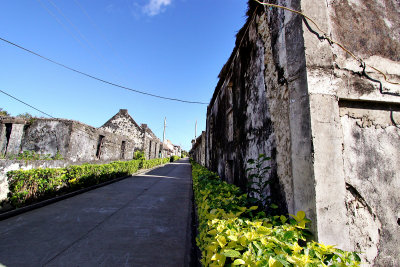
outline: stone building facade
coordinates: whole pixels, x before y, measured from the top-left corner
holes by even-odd
[[[103,125],[99,129],[118,134],[128,136],[133,139],[134,143],[135,151],[139,150],[144,151],[146,159],[158,158],[162,149],[161,142],[148,126],[147,124],[143,124],[142,123],[140,127],[135,121],[128,113],[127,109],[122,109]]]
[[[205,141],[206,136],[206,132],[204,130],[201,135],[194,140],[192,140],[192,148],[190,152],[190,155],[195,161],[204,166],[206,165],[205,159],[207,158],[205,157],[206,151],[206,139]]]
[[[160,150],[160,141],[146,124],[139,126],[128,113],[126,109],[122,109],[101,127],[95,128],[76,121],[61,119],[50,119],[36,118],[29,120],[11,117],[0,117],[0,153],[4,155],[16,154],[26,151],[33,151],[40,154],[48,154],[54,157],[57,153],[65,159],[74,162],[88,162],[102,160],[128,160],[134,158],[134,152],[140,150],[144,151],[147,159],[158,158]]]
[[[303,209],[313,222],[311,229],[318,241],[350,250],[363,251],[363,260],[373,266],[398,266],[400,262],[400,211],[398,207],[400,182],[400,85],[387,82],[382,75],[370,67],[365,67],[337,45],[331,45],[310,21],[307,25],[300,16],[282,9],[264,7],[253,1],[249,1],[248,20],[237,36],[236,46],[231,56],[219,75],[220,79],[207,110],[207,125],[204,147],[197,145],[194,150],[202,149],[205,154],[205,165],[229,182],[245,187],[247,160],[263,153],[271,157],[269,164],[272,168],[265,178],[275,181],[274,186],[264,193],[271,194],[283,212],[294,213]],[[280,0],[275,3],[297,10],[302,10],[327,32],[329,37],[341,43],[366,63],[382,71],[394,83],[400,83],[400,2],[393,0],[376,1],[372,0],[357,1],[339,0],[300,0],[292,1]]]
[[[133,157],[134,145],[134,140],[122,135],[115,134],[111,134],[103,130],[86,125],[76,121],[61,119],[42,119],[22,120],[18,118],[6,117],[0,119],[0,141],[1,153],[5,155],[16,154],[25,151],[33,151],[40,154],[48,154],[53,157],[58,153],[65,159],[75,162],[86,162],[100,160],[118,160],[130,159]]]

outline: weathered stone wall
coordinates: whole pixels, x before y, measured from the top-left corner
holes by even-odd
[[[206,133],[204,130],[201,135],[197,138],[193,144],[191,151],[190,150],[191,156],[195,161],[203,166],[206,166]],[[175,151],[176,155],[180,156],[180,152],[179,151]]]
[[[73,121],[65,120],[43,119],[37,119],[32,122],[25,125],[25,131],[23,139],[21,135],[22,142],[21,151],[34,151],[40,154],[49,154],[54,157],[58,152],[63,156],[67,155],[70,138]]]
[[[285,193],[277,174],[277,153],[276,138],[273,128],[273,120],[278,114],[271,115],[269,107],[271,98],[267,92],[265,76],[265,59],[270,60],[265,52],[265,41],[258,31],[261,9],[253,15],[254,9],[250,9],[251,13],[246,24],[238,34],[237,45],[231,57],[224,67],[220,74],[220,79],[207,111],[206,156],[206,165],[212,170],[218,172],[222,178],[245,189],[248,182],[247,175],[244,170],[249,167],[246,162],[250,159],[256,159],[261,152],[272,158],[267,164],[271,167],[264,180],[274,181],[274,185],[264,193],[272,195],[283,213],[287,211],[287,202],[284,198]],[[278,75],[274,72],[267,77]]]
[[[7,117],[0,117],[0,153],[4,155],[7,154],[18,154],[21,150],[21,142],[24,132],[24,127],[27,122],[23,119],[19,118]]]
[[[134,120],[128,113],[127,109],[122,109],[103,125],[98,129],[101,129],[113,133],[126,136],[133,140],[135,144],[135,150],[144,150],[143,141],[144,143],[144,134],[143,130]]]
[[[161,142],[157,137],[146,124],[142,124],[141,127],[144,134],[143,133],[144,138],[143,139],[143,150],[147,159],[151,159],[158,158],[159,156],[160,146]]]
[[[36,119],[23,123],[13,118],[1,122],[2,128],[1,143],[7,150],[7,154],[17,154],[23,151],[33,151],[40,154],[48,154],[53,157],[58,153],[62,157],[74,162],[79,161],[108,160],[132,159],[135,146],[135,142],[128,137],[92,127],[75,121],[60,119]],[[6,128],[6,124],[12,124],[11,133],[7,147],[4,146],[7,142],[6,137],[2,130]],[[100,136],[104,137],[100,147],[99,140]]]
[[[367,66],[366,72],[372,79],[362,75],[360,64],[341,49],[317,38],[302,21],[300,16],[281,9],[266,8],[250,0],[249,20],[239,32],[233,53],[221,72],[219,81],[207,111],[205,161],[207,166],[221,175],[225,180],[243,187],[247,181],[244,171],[247,159],[256,157],[260,153],[270,154],[272,169],[267,178],[277,177],[273,191],[278,192],[276,198],[291,214],[303,209],[313,222],[311,229],[318,241],[329,244],[336,244],[343,249],[363,251],[362,258],[367,264],[381,266],[397,266],[400,262],[398,245],[400,236],[398,203],[400,143],[400,125],[400,86],[385,82],[383,76]],[[297,10],[302,10],[314,20],[334,40],[341,42],[356,55],[364,58],[366,63],[381,69],[393,81],[400,82],[399,46],[400,42],[400,2],[392,0],[331,0],[327,1],[305,0],[286,1],[282,0],[275,3]],[[311,29],[317,30],[311,22]]]
[[[135,147],[133,140],[129,139],[125,136],[114,134],[104,130],[95,128],[90,126],[75,122],[72,127],[72,132],[70,137],[69,150],[67,158],[73,161],[82,161],[107,160],[132,159]],[[125,149],[122,147],[125,141]],[[123,156],[122,155],[122,150],[124,150]]]

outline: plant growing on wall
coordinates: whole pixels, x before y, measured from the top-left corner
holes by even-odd
[[[249,196],[249,201],[255,205],[266,206],[275,209],[277,208],[277,205],[271,203],[271,196],[264,193],[271,182],[269,179],[265,179],[265,175],[267,174],[271,167],[266,165],[266,162],[272,159],[264,154],[259,154],[258,159],[250,159],[246,162],[250,165],[246,170],[248,177],[247,191]]]
[[[0,108],[0,116],[6,116],[7,117],[11,115],[7,112],[7,111],[2,108]]]

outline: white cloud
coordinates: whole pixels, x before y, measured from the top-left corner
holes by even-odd
[[[145,13],[151,16],[154,16],[160,13],[165,9],[163,8],[171,4],[172,0],[150,0],[148,4],[143,8],[144,13]]]

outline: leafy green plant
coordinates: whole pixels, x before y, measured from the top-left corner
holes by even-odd
[[[133,159],[136,160],[145,160],[145,155],[144,151],[140,150],[136,151],[134,153]]]
[[[13,154],[1,155],[0,158],[12,160],[23,160],[27,161],[36,160],[58,160],[63,159],[63,158],[59,152],[54,156],[53,157],[49,154],[41,154],[34,151],[24,151],[21,153],[17,154]]]
[[[265,179],[265,175],[268,173],[271,168],[266,164],[271,158],[266,156],[265,154],[259,154],[258,159],[250,159],[246,162],[250,165],[246,170],[248,177],[247,191],[249,195],[248,200],[254,204],[263,207],[278,208],[275,204],[271,203],[271,196],[266,193],[266,189],[271,183],[270,179]]]
[[[5,116],[6,117],[10,116],[10,113],[9,113],[5,110],[2,108],[0,108],[0,116]]]
[[[293,219],[284,215],[276,216],[267,216],[262,212],[257,212],[259,206],[252,206],[246,194],[241,193],[240,189],[219,179],[218,175],[208,170],[195,162],[191,161],[192,167],[193,186],[198,218],[198,228],[199,234],[195,240],[202,254],[201,262],[203,266],[267,266],[271,267],[294,266],[359,266],[360,259],[357,253],[345,251],[311,241],[307,241],[308,233],[306,229],[307,220],[303,211],[299,211],[296,215],[290,215]]]
[[[170,157],[170,162],[173,162],[178,160],[181,158],[178,156],[174,156],[176,155]]]
[[[61,153],[57,150],[57,152],[53,157],[54,160],[63,160],[64,159]]]

